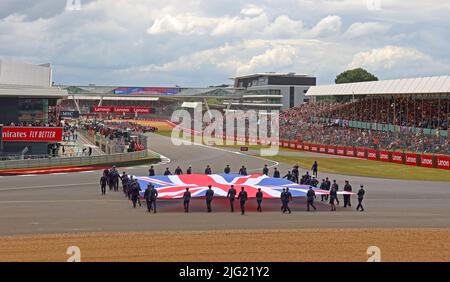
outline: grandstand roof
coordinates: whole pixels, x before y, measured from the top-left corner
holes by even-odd
[[[450,76],[440,76],[436,77],[428,77],[379,81],[341,84],[316,86],[310,88],[305,96],[328,96],[351,95],[394,95],[417,94],[450,94]]]
[[[19,97],[42,98],[64,98],[68,96],[67,91],[63,89],[56,87],[46,87],[32,86],[12,85],[0,84],[0,97]]]

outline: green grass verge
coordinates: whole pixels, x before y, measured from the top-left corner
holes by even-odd
[[[298,165],[304,169],[310,170],[313,163],[317,160],[319,164],[319,172],[326,172],[335,174],[339,174],[369,177],[408,180],[437,181],[446,181],[450,182],[450,174],[447,170],[443,170],[430,168],[417,167],[405,165],[358,159],[315,157],[280,156],[268,157],[269,159],[292,165]]]

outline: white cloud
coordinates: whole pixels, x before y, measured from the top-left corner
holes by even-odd
[[[341,32],[342,22],[340,17],[335,15],[331,15],[324,18],[311,30],[311,35],[316,37],[337,35]]]
[[[348,66],[349,68],[366,67],[373,69],[390,69],[399,64],[405,62],[412,62],[417,61],[430,60],[431,58],[419,51],[412,48],[395,46],[386,46],[386,47],[375,49],[369,50],[371,51],[357,53],[354,57],[352,62]]]
[[[371,36],[375,34],[382,34],[386,32],[391,28],[391,24],[385,24],[377,22],[367,22],[363,23],[357,22],[359,23],[353,23],[344,34],[344,37],[351,39],[361,37],[367,36]]]
[[[193,1],[171,0],[83,0],[82,11],[64,12],[64,3],[56,5],[54,0],[31,1],[27,0],[0,0],[0,57],[24,59],[33,63],[49,62],[55,65],[55,82],[142,85],[184,84],[194,86],[204,86],[216,82],[228,82],[227,78],[239,73],[266,71],[278,71],[317,74],[319,82],[328,83],[332,82],[336,74],[349,66],[364,66],[382,71],[381,78],[393,78],[407,74],[412,76],[449,74],[450,61],[446,47],[450,44],[450,20],[448,16],[449,6],[437,0],[423,1],[416,0],[406,1],[382,0],[382,11],[368,11],[365,0],[247,0],[219,1],[197,0]],[[123,69],[127,70],[127,75],[123,75]]]

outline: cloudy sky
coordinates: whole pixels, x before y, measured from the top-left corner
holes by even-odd
[[[74,84],[163,86],[207,86],[231,82],[227,78],[254,72],[293,72],[318,76],[319,84],[333,83],[336,74],[349,68],[364,67],[383,79],[450,74],[450,1],[434,0],[258,0],[81,0],[81,10],[74,6],[67,7],[67,0],[0,0],[0,58],[35,63],[51,63],[54,68],[54,79],[55,83]]]

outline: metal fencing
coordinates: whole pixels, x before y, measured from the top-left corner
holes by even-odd
[[[86,166],[103,164],[120,163],[142,160],[148,158],[159,158],[159,155],[149,150],[146,150],[138,152],[116,154],[93,156],[71,157],[40,159],[18,160],[0,161],[0,169],[6,170],[9,169],[21,169],[51,167],[59,167],[82,166]]]

